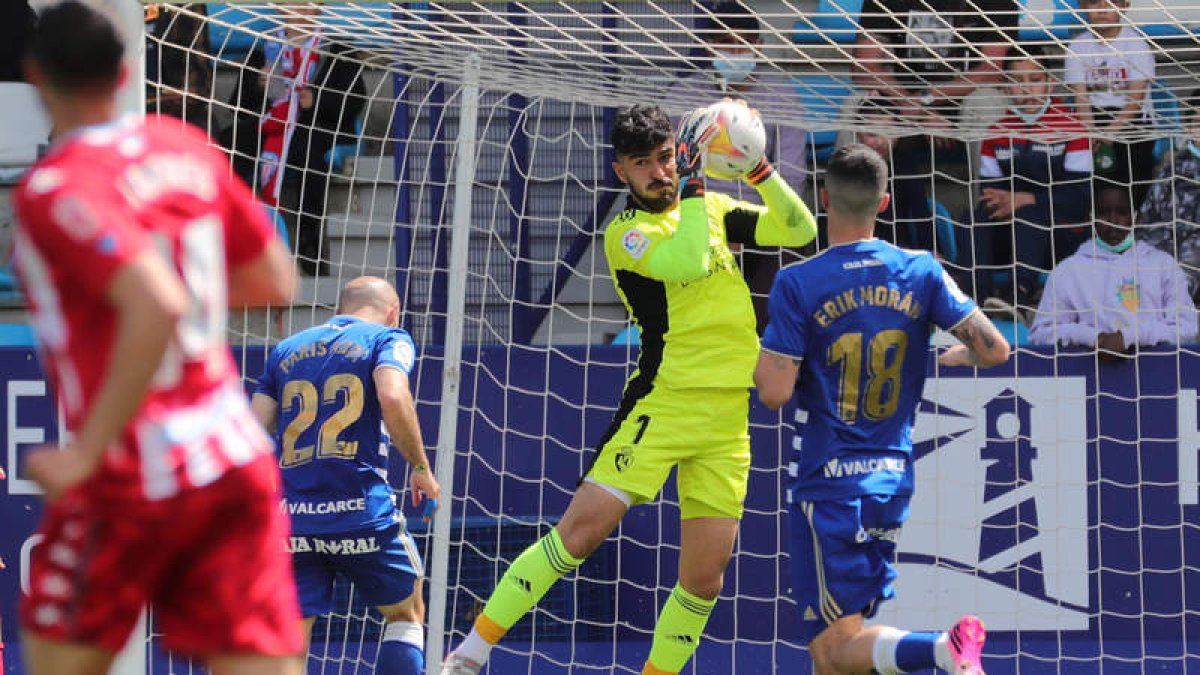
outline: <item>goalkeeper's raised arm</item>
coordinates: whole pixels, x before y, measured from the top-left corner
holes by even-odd
[[[742,179],[760,193],[764,206],[741,201],[724,194],[706,193],[704,176],[707,154],[720,150],[708,146],[722,133],[720,117],[710,108],[697,108],[683,117],[672,149],[668,137],[649,147],[616,147],[623,160],[613,163],[616,174],[630,188],[629,207],[613,225],[629,220],[638,211],[660,214],[678,213],[677,226],[664,237],[654,237],[650,232],[623,234],[622,246],[635,262],[633,268],[643,276],[662,281],[691,281],[709,274],[713,256],[717,253],[709,239],[713,225],[723,231],[721,247],[730,243],[761,246],[801,246],[815,239],[817,224],[808,207],[762,155],[751,159]],[[653,106],[634,106],[624,119],[630,124],[656,121],[661,136],[664,113]],[[631,143],[644,140],[632,131],[625,136]]]
[[[758,191],[763,201],[763,206],[729,199],[733,207],[726,213],[724,221],[728,242],[762,246],[802,246],[813,240],[816,235],[816,221],[810,210],[793,189],[771,166],[764,157],[757,167],[745,176],[744,180]]]

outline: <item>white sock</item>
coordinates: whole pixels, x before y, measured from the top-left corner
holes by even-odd
[[[955,666],[953,659],[948,646],[949,637],[948,633],[942,633],[935,645],[935,657],[939,668],[948,672],[954,672]]]
[[[492,645],[482,638],[482,636],[473,628],[465,640],[453,651],[460,656],[480,664],[486,663]]]
[[[424,650],[424,632],[423,625],[418,623],[402,621],[397,621],[388,623],[385,628],[383,640],[388,641],[396,641],[409,644],[414,646],[421,650]]]
[[[875,671],[881,675],[901,675],[904,671],[900,670],[896,662],[896,649],[901,639],[908,635],[908,632],[891,627],[883,627],[876,637],[872,647],[872,659]]]

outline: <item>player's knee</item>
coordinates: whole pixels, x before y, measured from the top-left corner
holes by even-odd
[[[852,634],[844,632],[846,627],[836,624],[825,629],[809,644],[809,655],[812,659],[812,673],[819,675],[840,675],[846,673],[854,673],[854,669],[845,663],[844,652],[844,648],[850,641]]]
[[[702,571],[695,571],[691,572],[681,571],[680,580],[680,585],[689,593],[705,600],[716,600],[723,586],[723,570],[719,570],[706,572]]]
[[[588,557],[599,545],[604,540],[601,537],[598,541],[592,533],[573,533],[573,536],[567,537],[563,537],[563,545],[567,552],[573,557],[577,559],[583,559]]]
[[[418,602],[416,596],[411,596],[402,602],[377,608],[387,623],[406,622],[420,624],[424,622],[423,603]]]
[[[421,616],[421,612],[414,603],[403,603],[387,608],[379,607],[379,614],[383,614],[383,620],[389,623],[403,622],[414,623],[425,623],[425,617]]]
[[[610,533],[593,523],[582,521],[576,521],[564,529],[560,524],[558,531],[564,547],[572,557],[581,560],[586,558],[600,546]]]
[[[814,640],[809,646],[810,659],[812,659],[814,675],[836,675],[841,672],[836,665],[835,653],[837,645],[830,641],[826,641]]]
[[[712,600],[717,598],[723,586],[724,574],[728,561],[723,559],[713,559],[699,556],[695,558],[681,562],[679,570],[679,580],[682,587],[690,593],[706,600]]]

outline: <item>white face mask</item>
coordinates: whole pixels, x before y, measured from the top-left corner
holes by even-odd
[[[1047,96],[1042,105],[1036,112],[1031,114],[1023,111],[1015,106],[1010,107],[1010,110],[1027,124],[1032,124],[1038,121],[1047,110],[1051,103],[1051,98]]]
[[[733,54],[717,51],[712,63],[719,77],[727,84],[737,84],[746,80],[755,68],[757,60],[753,54]]]
[[[1106,250],[1116,254],[1122,254],[1131,248],[1134,242],[1134,237],[1132,231],[1118,244],[1113,245],[1106,242],[1098,236],[1094,238],[1097,245]]]

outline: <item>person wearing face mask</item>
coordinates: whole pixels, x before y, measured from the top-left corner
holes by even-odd
[[[1196,107],[1200,102],[1200,89],[1196,89],[1187,98],[1189,138],[1175,149],[1173,160],[1163,162],[1139,210],[1136,238],[1174,256],[1189,277],[1189,293],[1194,298],[1200,295],[1200,115]]]
[[[1136,239],[1133,234],[1132,197],[1128,189],[1106,186],[1098,189],[1096,196],[1095,236],[1081,245],[1076,253],[1066,259],[1051,273],[1029,335],[1031,344],[1097,347],[1101,356],[1117,358],[1133,353],[1138,345],[1177,344],[1194,340],[1197,332],[1196,307],[1187,292],[1187,279],[1173,257]]]
[[[989,136],[982,144],[979,174],[980,192],[972,220],[970,246],[959,246],[960,254],[974,254],[974,291],[985,312],[1021,316],[1033,310],[1041,273],[1049,270],[1087,239],[1093,161],[1085,126],[1052,96],[1053,84],[1044,64],[1046,56],[1039,46],[1012,46],[1005,60],[1009,113],[989,129]],[[996,272],[1009,271],[1008,278],[997,284]]]
[[[715,6],[700,33],[704,39],[704,55],[697,70],[673,84],[667,97],[687,108],[707,105],[723,97],[744,100],[763,115],[767,137],[766,156],[780,175],[802,198],[806,191],[806,132],[799,127],[769,122],[781,120],[780,111],[800,111],[801,103],[795,92],[795,82],[779,70],[769,70],[760,62],[761,24],[751,9],[739,2],[722,2]],[[751,246],[740,249],[740,261],[744,277],[751,291],[756,313],[759,335],[765,329],[767,318],[766,300],[776,273],[781,265],[800,259],[797,253],[778,249],[764,250]],[[757,194],[738,181],[722,181],[708,178],[711,189],[752,201],[757,201]]]
[[[761,63],[761,23],[750,9],[738,2],[721,2],[714,8],[706,26],[700,32],[704,39],[705,54],[696,70],[673,85],[667,97],[692,107],[706,105],[725,97],[743,100],[763,114],[767,133],[767,156],[781,176],[803,195],[806,171],[805,153],[807,138],[805,131],[798,127],[778,124],[780,111],[800,111],[801,103],[795,92],[795,82],[781,72],[769,70]],[[736,194],[742,192],[737,181],[713,182],[714,188]]]

